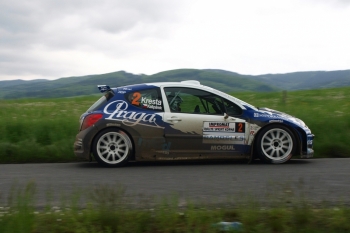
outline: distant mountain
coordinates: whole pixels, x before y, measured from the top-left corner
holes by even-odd
[[[36,80],[32,80],[28,81],[24,80],[16,80],[4,81],[0,81],[0,88],[5,87],[9,87],[18,85],[22,84],[26,84],[30,83],[32,84],[41,82],[45,82],[49,80],[42,79],[38,79]]]
[[[209,69],[200,70],[196,69],[180,69],[161,72],[153,75],[137,75],[121,71],[98,75],[92,75],[77,77],[62,78],[55,80],[39,80],[25,81],[21,80],[5,81],[0,81],[0,99],[35,98],[68,97],[82,95],[98,94],[96,85],[106,84],[112,87],[121,86],[138,83],[171,81],[198,80],[203,84],[225,92],[239,92],[244,91],[263,92],[267,92],[283,90],[292,90],[315,89],[337,87],[350,86],[350,70],[338,71],[323,71],[301,72],[283,74],[247,75],[243,75],[233,72],[223,70]]]
[[[350,86],[350,70],[332,71],[318,71],[302,72],[298,72],[282,74],[273,74],[255,75],[257,76],[249,75],[243,75],[228,71],[222,70],[211,70],[213,71],[225,74],[231,73],[234,75],[251,80],[258,81],[262,82],[268,85],[271,85],[279,89],[286,90],[300,90],[313,89],[332,88],[339,87]]]
[[[274,74],[260,75],[250,79],[255,80],[262,81],[265,83],[273,83],[273,85],[281,89],[288,90],[318,89],[325,88],[341,87],[346,86],[350,86],[350,70],[344,70],[342,71],[323,71],[303,72],[299,72],[284,74]]]
[[[55,80],[37,81],[39,80],[27,81],[24,83],[16,81],[0,81],[0,98],[5,99],[28,98],[40,98],[63,97],[68,97],[82,95],[96,94],[98,91],[96,85],[105,84],[115,87],[138,83],[154,82],[175,81],[191,80],[195,79],[201,82],[201,84],[209,86],[225,92],[240,91],[276,91],[279,89],[258,80],[249,80],[234,73],[227,73],[208,70],[184,69],[178,69],[159,73],[152,75],[136,75],[122,71],[98,75],[91,75],[79,77],[62,78]],[[15,84],[9,87],[9,82],[14,82]]]

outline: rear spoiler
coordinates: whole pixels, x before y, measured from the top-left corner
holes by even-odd
[[[107,91],[110,91],[111,90],[110,86],[106,85],[99,85],[97,86],[100,92],[103,93]]]

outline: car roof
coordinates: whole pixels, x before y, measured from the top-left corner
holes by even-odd
[[[196,80],[184,80],[186,81],[176,82],[162,82],[148,83],[144,83],[147,85],[151,85],[161,87],[169,87],[173,86],[175,87],[180,85],[182,87],[189,87],[198,88],[202,90],[206,90],[218,95],[226,98],[229,99],[239,105],[243,108],[245,109],[245,106],[248,106],[254,109],[256,108],[254,106],[243,101],[226,93],[210,87],[200,84],[200,82]]]
[[[162,86],[175,86],[180,84],[182,86],[189,86],[205,88],[208,87],[206,88],[214,89],[200,84],[200,82],[196,80],[184,80],[186,81],[174,82],[160,82],[148,83],[144,83],[147,85]]]
[[[244,109],[246,109],[245,106],[249,106],[251,108],[256,109],[256,107],[226,93],[210,87],[200,84],[200,82],[196,80],[184,80],[186,81],[174,82],[153,82],[147,83],[133,84],[125,86],[126,87],[130,87],[138,85],[145,85],[161,87],[190,87],[197,88],[202,90],[206,90],[213,93],[225,98],[229,99],[239,105]]]

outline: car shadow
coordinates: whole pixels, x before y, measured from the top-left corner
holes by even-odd
[[[271,164],[265,163],[260,160],[254,160],[250,163],[248,163],[248,160],[192,160],[160,161],[132,161],[128,163],[125,166],[117,168],[119,169],[123,168],[140,167],[164,166],[188,166],[211,165],[235,165],[240,166],[244,165],[255,166],[274,166],[297,165],[304,165],[312,163],[312,160],[298,159],[293,159],[283,164]],[[107,167],[100,164],[95,161],[90,162],[82,162],[76,163],[76,166],[83,168],[115,168],[113,167]]]

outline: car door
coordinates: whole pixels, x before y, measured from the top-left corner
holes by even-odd
[[[194,88],[178,87],[166,87],[162,89],[164,94],[165,109],[163,117],[163,121],[165,122],[164,135],[167,145],[168,157],[177,158],[201,158],[233,156],[236,154],[241,154],[244,149],[246,135],[248,126],[246,120],[227,115],[227,101],[225,102],[223,98],[210,92]]]

